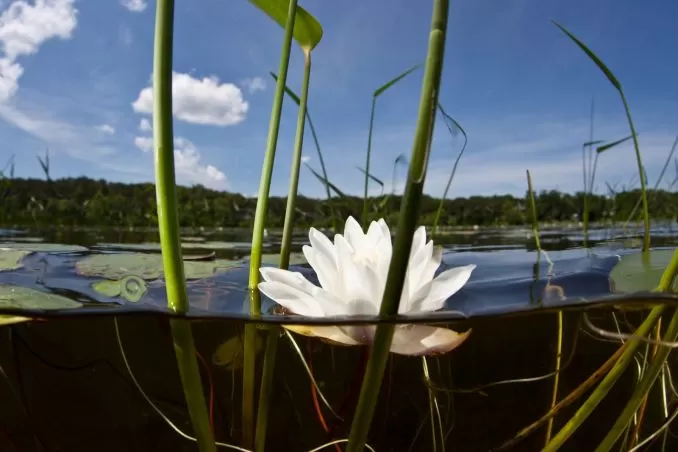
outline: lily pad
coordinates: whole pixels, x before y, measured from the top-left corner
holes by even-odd
[[[233,242],[211,241],[205,242],[186,242],[182,243],[182,248],[187,249],[199,249],[220,250],[243,249],[247,249],[251,248],[251,242]]]
[[[102,254],[92,255],[78,261],[75,265],[77,273],[86,276],[96,276],[114,280],[119,280],[126,276],[137,276],[145,280],[159,279],[163,274],[163,263],[161,254],[125,253],[123,254]],[[216,274],[242,265],[242,262],[222,259],[208,261],[184,261],[185,275],[187,279],[200,279],[212,276]]]
[[[81,303],[59,295],[40,291],[21,286],[6,284],[0,284],[0,310],[9,308],[24,309],[38,309],[49,310],[72,309],[82,307]]]
[[[49,252],[53,253],[60,252],[68,253],[75,252],[81,252],[88,251],[88,249],[82,246],[76,245],[45,243],[29,243],[7,242],[0,242],[0,250],[6,249],[9,250],[21,250],[33,252]]]
[[[23,265],[21,262],[23,258],[32,252],[24,250],[10,250],[0,249],[0,271],[13,270],[20,269]]]
[[[622,256],[620,262],[614,267],[610,273],[610,277],[612,285],[612,291],[618,293],[625,293],[641,291],[650,291],[656,289],[659,283],[664,270],[668,265],[673,255],[674,250],[654,250],[649,252],[649,256],[643,257],[642,252]],[[676,290],[676,281],[674,280],[672,289]]]
[[[244,359],[244,340],[242,335],[238,335],[230,338],[220,345],[217,348],[212,357],[213,364],[231,370],[236,370],[243,367]],[[257,355],[263,348],[264,342],[261,335],[257,333],[255,341],[255,349]]]
[[[132,275],[126,276],[119,280],[108,280],[96,282],[92,286],[95,291],[109,297],[117,297],[119,296],[131,302],[137,302],[141,300],[147,291],[147,282],[137,276]]]
[[[303,253],[298,252],[294,252],[290,254],[289,265],[309,265]],[[265,264],[278,266],[280,262],[280,254],[262,254],[261,263]]]

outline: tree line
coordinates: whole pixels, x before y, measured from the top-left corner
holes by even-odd
[[[153,226],[157,224],[155,186],[150,183],[127,184],[81,177],[52,180],[34,179],[0,179],[0,226],[102,226],[135,227]],[[253,218],[257,200],[240,194],[216,191],[199,185],[191,187],[177,186],[181,227],[250,227]],[[531,221],[526,194],[523,198],[510,195],[477,196],[444,200],[439,226],[475,226],[525,225]],[[301,227],[313,225],[317,227],[331,226],[333,214],[343,220],[349,215],[359,217],[363,201],[361,197],[336,195],[330,200],[298,196],[295,223]],[[582,219],[585,193],[578,192],[573,194],[552,190],[535,193],[539,223],[570,222]],[[589,217],[591,222],[610,222],[627,221],[638,202],[640,190],[613,193],[589,195]],[[675,219],[678,193],[662,190],[649,191],[650,211],[653,219]],[[384,194],[370,199],[371,215],[385,218],[390,224],[396,220],[401,200],[399,195]],[[270,197],[267,223],[268,227],[282,227],[285,215],[286,197]],[[424,195],[421,206],[421,224],[433,224],[441,200]]]

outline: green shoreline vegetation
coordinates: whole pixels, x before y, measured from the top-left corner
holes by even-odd
[[[0,225],[32,227],[39,226],[95,226],[148,227],[157,225],[155,187],[152,183],[128,184],[80,177],[48,180],[36,179],[5,179],[4,189],[0,191]],[[199,185],[191,187],[177,186],[180,227],[251,227],[257,200],[235,193],[216,191]],[[510,195],[496,195],[446,199],[440,219],[440,227],[458,227],[527,225],[531,222],[527,199]],[[360,215],[363,201],[361,196],[334,197],[330,200],[310,198],[299,195],[296,200],[295,227],[332,227],[332,212],[340,218]],[[640,212],[635,208],[635,218],[630,218],[640,197],[640,189],[611,192],[609,195],[589,194],[589,222],[610,225],[618,223],[642,221]],[[585,194],[581,192],[573,194],[550,190],[536,193],[538,222],[542,225],[571,223],[581,220]],[[653,220],[675,220],[678,206],[678,193],[661,190],[648,190],[649,207],[653,214]],[[371,218],[384,217],[389,224],[397,220],[401,196],[386,194],[372,199]],[[267,228],[283,227],[287,198],[271,196],[269,200]],[[432,225],[441,199],[424,195],[421,200],[421,224]]]

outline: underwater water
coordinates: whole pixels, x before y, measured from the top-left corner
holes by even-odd
[[[195,444],[177,434],[139,392],[139,387],[178,428],[191,434],[174,356],[156,231],[32,231],[0,229],[0,451],[197,451]],[[622,260],[639,252],[639,231],[602,228],[589,232],[587,249],[580,229],[543,230],[541,243],[547,254],[537,252],[529,230],[513,228],[447,234],[434,240],[445,248],[442,269],[460,265],[477,264],[469,282],[448,300],[444,309],[428,317],[407,321],[448,324],[457,331],[473,330],[467,342],[449,354],[426,359],[431,382],[425,382],[422,358],[391,355],[368,443],[378,451],[494,451],[545,414],[551,405],[557,336],[557,309],[565,308],[559,393],[561,399],[589,377],[617,350],[621,342],[599,337],[582,321],[582,312],[596,327],[614,331],[616,318],[636,327],[647,310],[623,309],[626,302],[638,302],[639,296],[619,291],[626,278],[610,277]],[[219,441],[239,445],[241,432],[242,336],[247,315],[249,231],[185,231],[183,248],[194,332],[215,435]],[[361,381],[365,355],[363,348],[335,346],[293,333],[294,343],[285,335],[280,341],[266,450],[305,451],[347,436]],[[628,371],[587,421],[560,450],[594,450],[627,402],[637,375]],[[664,422],[658,397],[649,399],[641,439]],[[678,228],[668,226],[653,229],[653,247],[658,250],[678,244]],[[318,282],[300,252],[306,233],[299,231],[291,261],[295,270]],[[544,426],[506,450],[537,451],[544,445],[545,430]],[[299,318],[274,314],[272,301],[262,297],[265,314],[259,321],[289,324],[302,322]],[[270,231],[265,248],[265,265],[278,265],[279,231]],[[558,413],[553,424],[555,434],[586,398],[586,394]],[[641,450],[669,450],[678,443],[672,433]],[[302,353],[332,410],[323,405],[298,353]],[[676,301],[646,293],[639,299],[644,303]]]

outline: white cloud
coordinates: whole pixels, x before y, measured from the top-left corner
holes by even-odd
[[[140,137],[135,137],[134,142],[137,147],[144,152],[148,152],[152,150],[153,146],[153,140],[151,137],[147,137],[139,136]]]
[[[209,125],[226,126],[238,124],[244,120],[249,107],[248,103],[244,101],[241,90],[235,85],[230,83],[220,83],[218,78],[214,76],[197,79],[188,74],[173,72],[172,88],[173,98],[173,114],[175,118],[189,123]],[[146,87],[140,91],[138,98],[132,105],[135,112],[151,114],[153,109],[153,95],[151,87]]]
[[[0,14],[0,45],[3,55],[0,59],[0,102],[7,100],[15,94],[18,88],[18,81],[23,73],[23,67],[15,61],[18,57],[36,53],[43,42],[54,38],[69,39],[77,24],[77,9],[73,6],[74,0],[37,0],[33,5],[23,0],[18,0],[11,3],[7,9]]]
[[[115,128],[112,126],[108,124],[103,124],[95,127],[100,132],[106,134],[111,135],[115,134]]]
[[[228,186],[227,180],[225,174],[213,165],[203,163],[201,155],[195,145],[187,139],[177,136],[174,140],[174,148],[175,170],[178,183],[190,185],[200,184],[208,188],[219,190],[225,190]],[[144,152],[150,152],[153,148],[153,141],[152,137],[137,136],[134,141],[136,146]]]
[[[266,81],[261,77],[250,77],[252,78],[247,78],[241,81],[241,85],[246,89],[247,89],[249,93],[255,93],[259,91],[263,91],[267,88]]]
[[[139,125],[139,130],[144,131],[151,131],[152,129],[152,127],[150,121],[146,118],[142,118]]]
[[[301,160],[302,163],[307,163],[311,161],[311,157],[307,155],[302,155]]]
[[[201,156],[193,143],[181,137],[175,139],[175,148],[174,153],[177,178],[180,182],[192,184],[201,184],[208,188],[222,190],[227,188],[227,182],[225,174],[212,165],[205,165],[201,163]]]
[[[146,9],[148,5],[145,0],[120,0],[120,4],[127,9],[132,12],[142,12]]]

